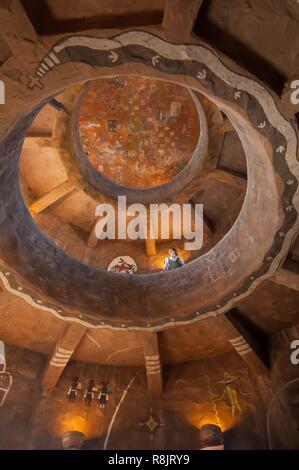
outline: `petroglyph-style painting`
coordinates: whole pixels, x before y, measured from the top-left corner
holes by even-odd
[[[161,427],[165,426],[165,423],[161,421],[158,415],[156,415],[151,408],[149,417],[143,422],[138,423],[139,425],[140,426],[144,428],[149,434],[150,438],[150,440],[154,440],[155,433],[157,433]]]
[[[215,397],[214,400],[219,402],[224,401],[231,411],[232,418],[238,414],[242,414],[242,410],[239,399],[241,395],[242,396],[252,395],[252,392],[242,390],[240,382],[240,378],[237,376],[233,376],[229,371],[225,371],[223,379],[217,382],[224,385],[223,393],[219,397]]]
[[[137,270],[137,266],[135,262],[131,257],[127,256],[122,256],[124,257],[118,257],[116,258],[110,263],[108,267],[108,271],[115,273],[122,274],[133,274],[138,271]]]
[[[8,372],[4,372],[0,374],[0,406],[1,408],[4,404],[7,396],[11,388],[13,380],[11,374]]]

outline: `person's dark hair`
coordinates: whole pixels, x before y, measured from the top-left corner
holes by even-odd
[[[171,247],[170,249],[174,251],[176,256],[178,256],[177,250],[175,248]]]

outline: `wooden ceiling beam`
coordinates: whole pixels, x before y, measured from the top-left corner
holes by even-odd
[[[145,240],[146,248],[146,252],[147,256],[155,256],[157,254],[156,245],[156,240],[148,238]]]
[[[146,252],[147,256],[154,256],[157,254],[156,241],[155,239],[151,239],[150,235],[151,217],[150,211],[148,211],[148,218],[150,223],[147,223],[145,227],[146,233],[147,233],[147,237],[145,241],[146,248]]]
[[[218,324],[220,324],[221,329],[226,337],[230,344],[235,350],[252,371],[256,375],[268,375],[268,369],[265,364],[257,353],[253,345],[254,341],[250,338],[250,334],[243,331],[235,326],[226,314],[222,314],[217,317],[218,319]]]
[[[246,175],[237,174],[237,173],[227,168],[223,168],[223,169],[218,168],[208,174],[208,179],[216,179],[216,180],[234,187],[242,189],[246,186]]]
[[[52,147],[57,148],[58,144],[52,137],[26,137],[24,141],[24,143],[23,147],[26,148],[31,148],[36,147],[41,148],[45,147],[47,148]]]
[[[77,189],[77,184],[70,180],[67,181],[58,186],[51,191],[35,201],[30,205],[30,212],[36,215],[40,213],[59,200],[69,194],[74,190]]]
[[[296,291],[299,291],[299,274],[295,272],[282,268],[275,274],[275,276],[270,280],[278,284]]]
[[[74,323],[70,323],[66,328],[64,332],[58,341],[53,352],[50,357],[47,364],[42,377],[41,384],[42,394],[44,396],[51,392],[58,382],[65,368],[86,332],[86,328]]]
[[[158,344],[158,337],[157,333],[148,332],[150,333],[142,333],[142,340],[145,362],[146,372],[147,376],[148,390],[151,397],[156,398],[162,394],[163,386],[162,372],[160,356]]]
[[[86,243],[89,248],[96,248],[98,242],[98,238],[96,234],[96,226],[99,219],[100,218],[96,217],[93,224],[92,228],[87,241]]]
[[[246,179],[246,175],[237,174],[231,170],[227,169],[222,169],[218,168],[210,171],[206,173],[201,176],[184,190],[183,192],[173,198],[173,201],[180,204],[183,204],[193,200],[196,195],[204,186],[206,182],[212,179],[236,188],[239,189],[244,190],[247,183]]]

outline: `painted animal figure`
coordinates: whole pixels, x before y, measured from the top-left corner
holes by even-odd
[[[125,272],[126,273],[130,273],[132,270],[134,273],[134,265],[128,263],[121,258],[120,257],[119,263],[115,266],[113,267],[112,271],[115,272],[121,273]]]

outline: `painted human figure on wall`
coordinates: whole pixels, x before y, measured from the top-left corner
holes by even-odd
[[[102,381],[102,385],[99,392],[98,397],[98,404],[99,408],[105,408],[109,400],[109,393],[108,382]]]
[[[241,390],[239,383],[239,378],[235,376],[232,376],[230,372],[226,371],[224,373],[224,379],[217,382],[225,385],[224,391],[220,397],[213,398],[216,401],[225,401],[231,409],[231,414],[233,418],[237,414],[242,414],[242,409],[239,402],[239,395],[245,396],[248,395],[252,395],[252,392],[245,392]]]
[[[81,384],[78,377],[73,377],[72,380],[70,387],[67,394],[69,402],[75,402],[77,398],[78,394],[78,390],[82,389],[81,388]]]
[[[90,380],[88,383],[85,393],[84,397],[84,401],[86,406],[91,406],[92,402],[94,398],[94,392],[98,391],[97,390],[95,387],[95,383],[94,380]]]

